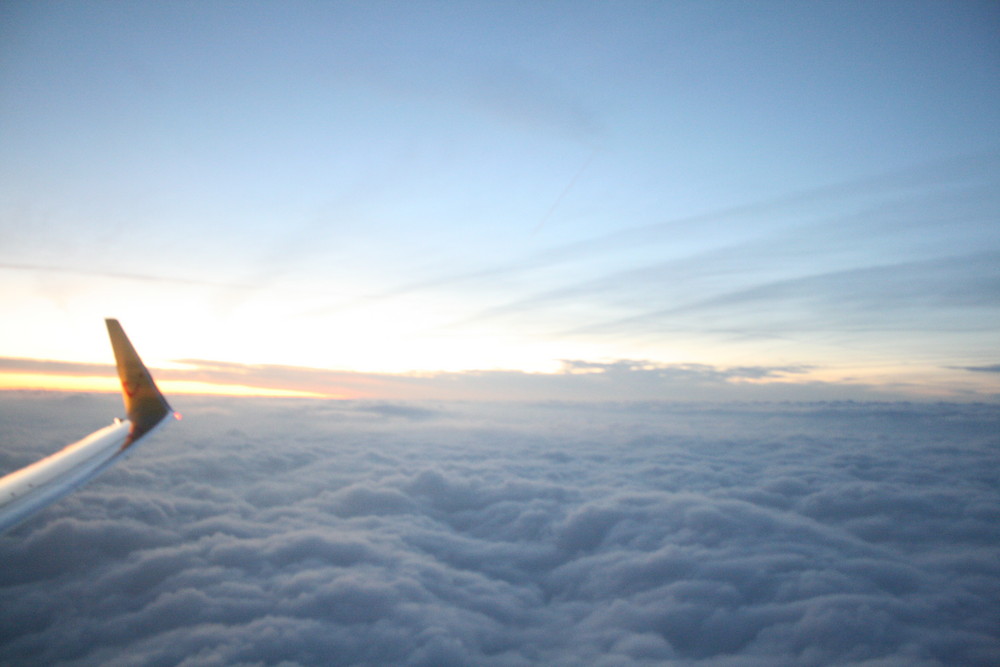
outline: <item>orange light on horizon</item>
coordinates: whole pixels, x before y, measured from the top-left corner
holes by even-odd
[[[61,375],[41,373],[26,373],[15,372],[11,373],[0,373],[0,390],[27,390],[99,392],[108,393],[121,391],[120,381],[115,377]]]
[[[25,390],[118,393],[122,390],[117,377],[80,376],[34,373],[0,373],[0,390]],[[183,380],[166,380],[157,383],[165,395],[203,395],[265,397],[285,397],[339,399],[349,399],[358,397],[340,393],[258,387],[233,384],[219,384],[206,382]]]
[[[169,395],[205,395],[275,397],[289,397],[335,399],[347,399],[356,397],[341,394],[312,392],[314,391],[270,388],[231,384],[218,384],[206,382],[185,380],[165,380],[157,383],[161,390],[169,399]]]

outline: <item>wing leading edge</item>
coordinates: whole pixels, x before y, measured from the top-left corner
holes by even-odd
[[[114,352],[127,417],[97,431],[60,451],[0,479],[0,532],[5,531],[84,484],[121,458],[130,446],[162,424],[172,410],[116,319],[107,319],[106,323]]]

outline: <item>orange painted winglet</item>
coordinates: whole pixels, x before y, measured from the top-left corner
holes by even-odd
[[[119,323],[116,319],[105,319],[116,361],[118,374],[122,384],[123,399],[127,417],[131,424],[130,435],[122,447],[126,448],[143,435],[151,430],[173,411],[156,385]]]

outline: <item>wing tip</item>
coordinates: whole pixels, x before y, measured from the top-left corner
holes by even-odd
[[[126,446],[151,430],[173,412],[169,404],[156,385],[151,375],[128,338],[118,320],[114,318],[106,318],[105,320],[115,357],[118,374],[122,385],[123,400],[128,418],[133,426]]]

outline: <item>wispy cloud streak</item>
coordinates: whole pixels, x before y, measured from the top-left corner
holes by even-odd
[[[651,311],[609,323],[595,325],[590,331],[627,330],[664,321],[682,321],[693,315],[734,319],[741,326],[767,328],[771,318],[778,320],[777,331],[877,329],[892,331],[910,329],[918,323],[932,330],[969,329],[968,321],[954,322],[939,319],[942,310],[967,307],[983,309],[989,318],[981,324],[985,328],[992,328],[1000,317],[994,297],[1000,287],[1000,251],[965,256],[859,268],[779,280],[660,310]]]
[[[1000,155],[991,152],[973,156],[963,156],[885,175],[864,178],[769,199],[652,224],[633,226],[597,237],[556,246],[507,264],[414,282],[364,297],[358,304],[400,296],[424,290],[456,286],[538,271],[653,244],[676,261],[694,261],[699,255],[726,252],[726,248],[744,251],[766,251],[762,257],[750,256],[747,261],[769,262],[776,256],[766,252],[769,242],[790,243],[797,232],[801,243],[825,253],[829,242],[856,247],[865,237],[879,245],[869,250],[899,252],[888,245],[918,239],[913,227],[947,229],[958,223],[951,240],[958,243],[971,234],[976,238],[987,232],[987,242],[998,243],[995,235],[988,233],[987,223],[996,205],[993,175],[1000,166]],[[969,213],[956,212],[953,207],[971,202]],[[985,212],[982,197],[990,199]],[[862,238],[853,235],[851,230],[862,233]],[[798,248],[800,254],[808,248]]]
[[[974,372],[987,373],[1000,373],[1000,364],[992,364],[994,365],[976,366],[972,366],[958,367],[962,370],[965,370]]]

